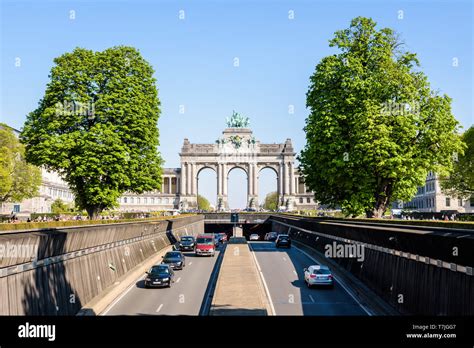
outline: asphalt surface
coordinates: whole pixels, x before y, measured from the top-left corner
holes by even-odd
[[[314,315],[318,316],[347,315],[363,316],[368,314],[337,281],[333,288],[318,287],[309,289],[305,284],[303,270],[304,268],[317,263],[294,246],[289,249],[276,249],[273,242],[258,241],[250,243],[262,271],[275,311],[275,315]]]
[[[191,252],[184,252],[186,260],[184,270],[175,270],[175,281],[170,288],[144,288],[144,282],[145,274],[113,302],[101,315],[199,315],[210,279],[220,251],[217,251],[215,257],[205,256],[196,256]]]

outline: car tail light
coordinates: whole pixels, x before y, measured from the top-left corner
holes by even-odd
[[[328,280],[329,278],[330,280],[334,278],[333,277],[331,274],[328,276]]]
[[[316,278],[316,275],[315,274],[311,274],[310,277],[311,278]]]

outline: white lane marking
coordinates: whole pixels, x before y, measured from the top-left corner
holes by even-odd
[[[343,283],[343,281],[335,277],[334,276],[334,280],[339,283],[344,290],[353,298],[356,302],[369,316],[373,316],[372,312],[367,309],[355,296]],[[317,264],[319,264],[319,262],[313,257],[309,254],[303,250],[295,246],[293,246],[294,248],[302,253],[308,257]]]
[[[293,272],[296,276],[297,274],[297,273],[294,269]]]
[[[162,309],[163,305],[164,304],[159,304],[161,305],[157,308],[156,313],[157,313]]]
[[[263,275],[263,273],[257,259],[253,250],[253,247],[250,247],[251,253],[254,259],[262,281],[264,286],[265,292],[266,292],[270,307],[271,312],[270,315],[275,316],[276,316],[276,312],[273,303],[267,284]]]
[[[312,296],[310,294],[309,297],[313,303],[315,302]]]
[[[139,280],[141,280],[145,278],[147,276],[140,276],[140,278],[139,278],[134,282],[117,298],[106,308],[106,310],[99,314],[102,315],[106,315],[112,308],[114,306],[133,288]]]
[[[178,284],[181,279],[181,277],[180,277],[176,280],[176,284],[177,282]]]
[[[192,265],[192,261],[190,262],[189,263],[188,265],[190,265],[188,266]]]

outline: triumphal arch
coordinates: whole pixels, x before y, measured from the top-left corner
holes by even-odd
[[[217,176],[217,210],[223,210],[228,208],[228,173],[235,168],[241,168],[247,174],[247,208],[258,208],[258,183],[259,173],[266,168],[272,169],[276,174],[279,205],[291,210],[301,204],[306,206],[308,193],[299,176],[298,170],[294,168],[295,154],[290,138],[283,143],[277,144],[263,144],[255,138],[250,128],[248,119],[234,112],[231,118],[227,120],[227,126],[222,133],[221,137],[211,144],[199,144],[191,143],[186,137],[180,153],[181,163],[179,183],[179,203],[182,208],[197,207],[198,179],[200,171],[207,168],[214,170]]]

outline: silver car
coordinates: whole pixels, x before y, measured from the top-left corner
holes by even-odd
[[[304,279],[309,289],[310,288],[315,285],[325,285],[330,287],[334,287],[334,279],[332,274],[330,270],[327,266],[321,265],[313,265],[304,269]]]
[[[251,234],[249,238],[250,241],[258,241],[260,238],[258,234]]]

